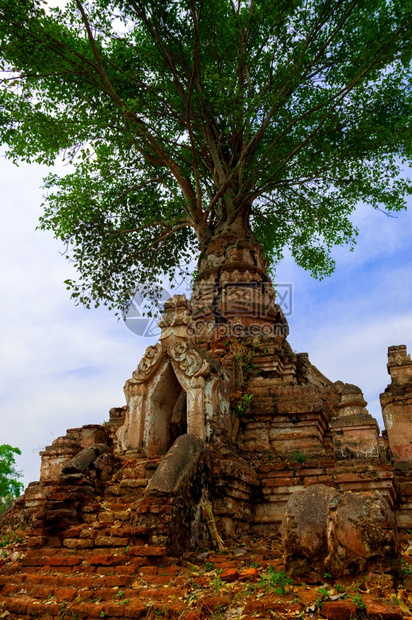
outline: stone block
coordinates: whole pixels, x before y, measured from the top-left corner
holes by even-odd
[[[355,620],[357,617],[357,607],[355,603],[351,601],[326,601],[322,606],[321,615],[329,620]]]
[[[239,572],[234,568],[224,568],[220,574],[220,578],[224,581],[228,583],[231,583],[238,580],[239,576]]]
[[[104,554],[99,555],[90,556],[89,561],[91,565],[106,566],[113,566],[118,565],[123,563],[124,557],[113,555],[102,555]]]
[[[4,606],[4,609],[9,612],[13,613],[17,615],[24,615],[29,610],[31,610],[31,605],[27,598],[28,597],[24,597],[18,598],[17,597],[12,599],[8,600]]]
[[[266,428],[251,428],[247,424],[246,430],[240,435],[239,440],[243,445],[245,450],[253,452],[254,451],[264,451],[271,450],[271,446],[269,442],[268,432]]]
[[[255,568],[252,567],[244,570],[239,573],[239,581],[244,582],[250,581],[254,581],[260,578],[259,571]]]
[[[76,566],[80,565],[83,561],[81,557],[75,556],[51,556],[43,558],[43,563],[48,566],[55,567],[69,567]]]
[[[398,608],[388,603],[381,602],[383,603],[368,603],[366,606],[366,612],[367,618],[375,620],[403,620],[403,615]]]
[[[129,542],[129,538],[123,538],[107,536],[97,536],[95,540],[95,545],[98,547],[116,547],[127,546],[128,542]]]
[[[104,608],[105,616],[114,617],[123,617],[124,615],[124,607],[118,604],[120,603],[117,602],[109,602],[111,603],[106,603],[104,604]]]
[[[87,614],[87,617],[92,618],[100,618],[104,617],[104,605],[100,603],[95,604],[87,603],[82,606],[82,610],[83,614]]]
[[[82,448],[87,448],[96,444],[106,444],[108,439],[106,432],[103,426],[94,424],[89,424],[91,425],[86,425],[81,428],[80,437],[80,444]]]
[[[379,428],[375,419],[364,409],[361,413],[348,413],[331,420],[330,426],[334,451],[337,459],[377,458],[380,456],[379,437]]]
[[[62,543],[64,547],[71,549],[83,549],[90,548],[94,546],[93,540],[91,539],[65,539]]]
[[[65,587],[65,588],[59,587],[61,588],[55,588],[54,591],[54,596],[60,601],[72,601],[77,595],[77,590],[74,588]],[[43,596],[46,597],[47,595],[43,593]]]
[[[218,608],[221,609],[227,606],[230,601],[230,597],[226,595],[222,596],[208,596],[203,599],[201,603],[202,610],[207,614],[210,614],[216,611]]]
[[[147,608],[145,604],[141,602],[137,602],[132,600],[126,607],[125,605],[124,612],[125,618],[130,618],[134,619],[146,617],[147,613]]]
[[[140,546],[130,547],[129,552],[130,556],[143,557],[163,557],[166,553],[165,547],[160,547],[148,546]]]
[[[286,568],[291,574],[302,575],[313,571],[321,575],[326,571],[337,577],[367,572],[387,573],[398,577],[400,568],[400,559],[395,517],[385,501],[379,493],[346,493],[321,485],[315,485],[293,495],[288,503],[282,525],[282,534],[284,543]]]

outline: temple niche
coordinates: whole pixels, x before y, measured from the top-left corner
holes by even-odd
[[[165,314],[160,324],[162,329],[159,343],[148,347],[141,361],[124,388],[127,405],[125,421],[117,434],[122,449],[140,451],[151,457],[166,453],[178,436],[186,433],[195,435],[204,441],[210,441],[213,428],[215,433],[224,432],[229,420],[230,390],[230,377],[228,372],[200,348],[196,348],[194,344],[187,336],[188,325],[191,318],[189,304],[184,296],[176,296],[165,304]]]

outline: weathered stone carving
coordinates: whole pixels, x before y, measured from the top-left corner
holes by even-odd
[[[152,376],[160,362],[163,351],[163,346],[159,343],[148,347],[142,359],[135,370],[132,375],[131,383],[142,383],[148,380]]]
[[[380,456],[379,435],[379,427],[376,420],[371,416],[365,407],[367,404],[359,387],[349,384],[344,384],[340,387],[341,393],[341,401],[339,405],[339,414],[330,421],[330,426],[335,454],[338,459],[353,458],[377,458]]]
[[[400,571],[400,559],[395,517],[386,502],[378,492],[370,493],[347,493],[319,484],[297,492],[289,499],[282,525],[282,533],[285,549],[286,568],[290,574],[316,577],[316,572],[321,579],[326,569],[335,578],[345,575],[356,574],[360,572],[388,573],[397,579]]]
[[[192,314],[190,306],[188,301],[184,295],[175,295],[166,302],[164,306],[164,314],[159,324],[162,330],[159,340],[163,341],[170,337],[174,337],[187,338],[187,327],[191,319]]]
[[[148,347],[142,360],[130,380],[126,382],[125,393],[128,406],[123,424],[116,433],[123,450],[142,450],[149,456],[166,453],[175,437],[177,428],[183,433],[191,433],[203,440],[210,439],[213,425],[225,428],[224,416],[228,417],[229,403],[228,378],[223,370],[217,371],[218,362],[214,362],[213,370],[207,358],[208,354],[196,350],[188,333],[188,324],[191,319],[191,309],[185,295],[176,295],[165,303],[165,314],[160,324],[162,330],[160,338],[161,343]],[[178,399],[185,403],[185,410],[180,413],[178,426],[174,415]],[[182,400],[182,391],[186,394]]]
[[[191,348],[187,342],[178,342],[171,347],[170,352],[172,358],[178,363],[180,368],[188,377],[205,376],[210,372],[210,364],[204,359],[200,355],[195,349]]]
[[[391,383],[387,388],[384,394],[380,395],[383,416],[388,435],[389,445],[394,461],[399,462],[412,461],[412,363],[405,345],[389,347],[388,354],[388,371],[391,377]]]

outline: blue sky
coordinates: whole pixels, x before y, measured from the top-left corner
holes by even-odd
[[[17,466],[24,471],[24,484],[38,479],[40,463],[38,452],[69,428],[107,420],[110,407],[124,405],[123,385],[139,361],[145,349],[153,340],[137,337],[105,309],[87,310],[73,305],[62,281],[73,275],[71,265],[58,253],[64,249],[50,234],[35,230],[39,216],[42,192],[40,188],[46,169],[36,165],[16,167],[2,157],[0,161],[1,207],[0,212],[0,283],[2,292],[0,306],[0,405],[1,427],[0,442],[18,446],[23,452]],[[277,282],[293,285],[293,314],[289,317],[291,346],[296,352],[306,351],[315,365],[329,378],[357,384],[363,390],[371,412],[381,424],[379,395],[389,383],[386,368],[387,346],[404,343],[412,353],[412,306],[411,267],[412,211],[401,213],[393,219],[362,205],[353,217],[361,230],[354,253],[345,248],[336,249],[337,269],[332,277],[321,282],[314,280],[287,257],[279,267]]]

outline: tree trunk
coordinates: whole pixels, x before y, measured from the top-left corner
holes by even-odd
[[[276,335],[287,336],[288,328],[286,320],[281,309],[275,302],[275,293],[271,280],[267,273],[267,261],[264,257],[259,242],[239,217],[227,228],[211,237],[201,250],[201,254],[198,264],[198,274],[195,280],[191,301],[192,305],[193,319],[191,326],[192,335],[200,341],[219,340],[235,337],[243,338]]]

